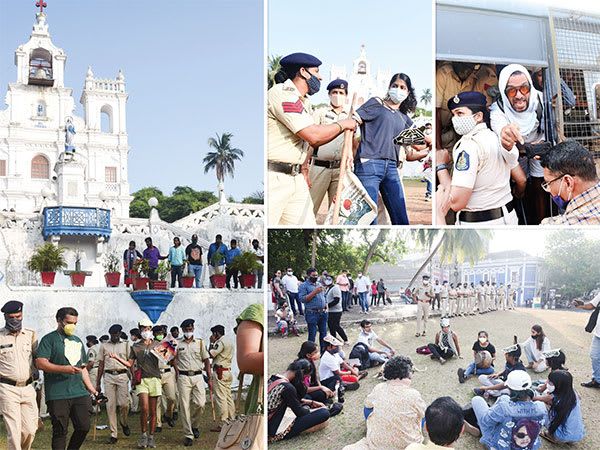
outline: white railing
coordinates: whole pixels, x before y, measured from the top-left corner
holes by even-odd
[[[97,91],[116,92],[124,92],[124,83],[115,80],[109,79],[94,79],[92,82],[92,89]]]
[[[264,217],[264,205],[245,204],[235,203],[216,203],[181,219],[172,224],[185,229],[196,229],[198,226],[219,216],[230,216],[239,218],[256,219],[262,220]]]

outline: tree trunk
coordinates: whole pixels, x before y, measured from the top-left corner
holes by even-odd
[[[312,245],[311,254],[311,267],[315,267],[316,266],[317,246],[318,230],[314,229],[312,234],[311,247]]]
[[[424,268],[428,266],[428,265],[435,255],[445,240],[446,238],[446,233],[444,233],[444,234],[438,243],[430,253],[427,259],[424,261],[408,284],[407,289],[411,287],[419,275],[423,270]]]
[[[367,253],[363,267],[363,274],[367,274],[372,259],[378,246],[383,242],[387,233],[390,229],[380,229],[377,236],[371,244]]]

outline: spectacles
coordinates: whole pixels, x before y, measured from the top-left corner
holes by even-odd
[[[554,182],[561,179],[568,174],[564,174],[560,176],[547,182],[542,183],[541,186],[544,191],[550,193],[550,185]]]
[[[530,84],[526,84],[518,87],[507,87],[505,90],[506,97],[513,98],[516,96],[517,92],[519,92],[523,95],[528,95],[531,89]]]

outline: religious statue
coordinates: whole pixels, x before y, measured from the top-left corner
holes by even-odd
[[[74,136],[76,133],[72,118],[67,116],[65,127],[65,155],[68,155],[72,157],[76,150],[73,144]]]

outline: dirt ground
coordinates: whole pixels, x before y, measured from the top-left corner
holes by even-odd
[[[569,448],[593,450],[600,449],[600,436],[592,431],[594,425],[600,418],[600,411],[595,402],[600,401],[600,390],[592,390],[580,387],[579,383],[590,380],[591,374],[591,363],[588,355],[591,335],[583,331],[589,314],[579,312],[521,309],[514,311],[496,312],[478,316],[451,319],[453,330],[458,333],[464,360],[454,359],[442,366],[428,357],[415,354],[416,347],[432,341],[438,326],[438,319],[429,319],[427,338],[414,338],[415,321],[387,323],[374,325],[374,330],[399,352],[410,356],[418,369],[426,371],[414,373],[413,384],[428,404],[439,396],[451,396],[461,404],[467,404],[472,396],[472,388],[477,387],[477,378],[472,378],[464,384],[459,384],[456,374],[457,369],[471,362],[471,348],[479,330],[487,330],[490,334],[490,340],[498,349],[510,345],[515,333],[522,342],[528,337],[532,324],[540,323],[554,348],[561,347],[567,356],[567,366],[574,377],[574,382],[582,400],[582,410],[588,436],[582,442]],[[362,380],[360,390],[347,393],[343,413],[331,419],[331,423],[325,430],[312,434],[302,435],[290,441],[273,444],[269,448],[290,450],[299,449],[340,449],[364,437],[366,429],[363,413],[363,400],[378,381],[371,376],[377,369],[370,369],[370,376]],[[293,359],[306,335],[301,333],[300,337],[281,338],[272,336],[269,340],[269,374],[281,373]],[[484,448],[477,439],[464,434],[454,447],[460,450],[471,450]],[[352,344],[358,333],[358,327],[354,325],[345,329]],[[548,449],[561,448],[544,441],[541,448]],[[532,374],[533,380],[544,378],[544,374]],[[344,347],[348,353],[351,347]]]
[[[425,200],[426,184],[418,179],[409,178],[403,180],[405,191],[406,203],[409,219],[411,225],[430,225],[432,222],[432,202]],[[317,214],[317,223],[322,224],[326,217],[327,213],[327,197],[326,197]]]

